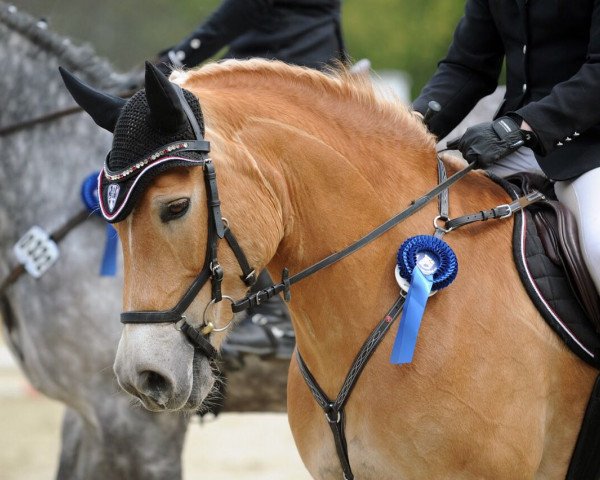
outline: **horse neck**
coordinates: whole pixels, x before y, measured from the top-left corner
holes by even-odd
[[[432,187],[436,180],[434,144],[421,125],[402,114],[395,116],[381,111],[380,105],[319,91],[298,91],[298,86],[286,79],[282,82],[263,80],[269,90],[257,84],[246,98],[240,91],[227,93],[224,97],[235,98],[237,110],[249,114],[234,121],[237,136],[251,154],[277,197],[282,216],[284,234],[276,253],[269,263],[269,269],[276,279],[284,266],[294,274],[355,241],[408,205],[410,201]],[[393,231],[339,263],[293,286],[291,305],[298,344],[309,365],[340,371],[335,377],[342,375],[355,352],[398,294],[393,275],[397,247],[408,235],[428,231],[436,210],[432,205],[427,216],[415,216]],[[207,123],[214,114],[225,114],[225,108],[213,109],[214,100],[208,100]]]
[[[407,179],[405,173],[410,170],[402,158],[394,158],[389,162],[368,149],[327,156],[325,151],[316,146],[316,151],[304,148],[289,152],[289,161],[283,167],[290,186],[288,223],[284,227],[287,232],[269,268],[278,274],[283,267],[288,267],[291,273],[296,273],[353,243],[406,207],[410,201],[433,186],[435,179],[434,165],[430,162],[430,171],[425,174],[415,173],[416,179]],[[429,231],[434,212],[430,211],[425,220],[422,216],[411,219],[391,232],[336,264],[305,279],[293,288],[291,308],[294,313],[299,348],[312,367],[320,361],[326,370],[347,369],[350,361],[346,356],[354,357],[362,343],[398,295],[398,288],[393,278],[396,252],[401,242],[410,235]],[[291,159],[303,156],[305,161],[301,166]],[[342,371],[332,377],[339,379]],[[390,177],[398,182],[389,182]]]
[[[83,178],[101,165],[103,158],[110,146],[110,133],[102,131],[82,112],[0,137],[3,155],[0,164],[0,276],[15,262],[10,253],[11,246],[34,224],[52,232],[82,207],[79,191]],[[72,45],[64,38],[35,26],[32,18],[20,12],[10,13],[5,4],[0,4],[0,89],[8,95],[0,114],[0,128],[75,105],[58,76],[58,65],[64,65],[89,81],[99,75],[106,76],[105,85],[124,80],[122,76],[112,77],[105,61],[97,61],[89,47],[81,48]]]

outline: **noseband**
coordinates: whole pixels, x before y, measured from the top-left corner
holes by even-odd
[[[221,287],[224,271],[218,260],[218,244],[220,239],[225,239],[233,252],[242,271],[241,279],[248,287],[253,285],[256,280],[255,270],[249,265],[247,258],[230,229],[226,220],[222,217],[216,179],[215,166],[209,158],[205,158],[201,165],[203,170],[207,196],[208,218],[207,244],[204,264],[199,274],[177,304],[171,310],[155,311],[130,311],[121,313],[121,322],[127,324],[175,323],[177,329],[184,333],[194,346],[211,360],[216,356],[217,352],[210,342],[208,338],[212,331],[218,331],[212,323],[204,319],[204,324],[199,331],[188,323],[184,313],[207,282],[211,280],[212,287],[211,300],[205,311],[205,317],[210,306],[221,301],[225,298],[233,303],[232,298],[222,295]],[[209,143],[203,140],[199,125],[180,88],[176,89],[185,112],[196,136],[196,140],[187,142],[188,146],[178,151],[195,151],[204,154],[208,153],[210,149]]]

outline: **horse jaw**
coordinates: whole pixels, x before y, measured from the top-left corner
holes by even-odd
[[[124,327],[118,347],[114,368],[118,383],[126,392],[139,399],[145,408],[151,411],[197,411],[206,397],[213,387],[215,380],[209,361],[205,357],[195,354],[195,349],[172,324],[149,325],[145,324],[139,325],[132,324]]]

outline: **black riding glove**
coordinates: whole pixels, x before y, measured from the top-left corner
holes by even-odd
[[[492,122],[485,122],[468,128],[461,138],[452,141],[448,143],[448,149],[458,149],[469,163],[476,162],[480,168],[486,168],[490,166],[495,162],[508,155],[522,146],[527,145],[534,139],[534,133],[521,130],[513,118],[505,116],[499,118]]]

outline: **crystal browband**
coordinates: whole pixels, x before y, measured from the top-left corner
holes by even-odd
[[[202,140],[193,140],[195,141],[175,142],[164,147],[142,160],[119,172],[111,172],[107,166],[107,162],[105,161],[103,172],[107,179],[111,181],[118,181],[123,179],[153,162],[168,154],[175,152],[188,151],[197,151],[205,153],[210,151],[210,146],[209,142]],[[107,161],[110,156],[110,151],[107,157]]]

